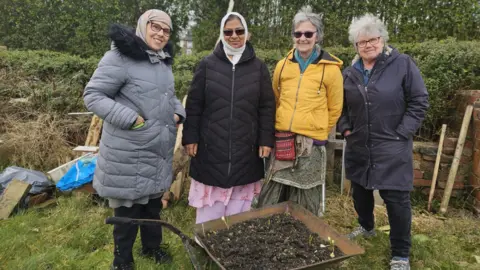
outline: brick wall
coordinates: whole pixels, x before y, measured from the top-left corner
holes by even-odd
[[[438,147],[438,142],[427,143],[423,142],[414,142],[414,186],[419,187],[428,187],[422,190],[427,194],[429,194],[433,175]],[[440,163],[435,191],[435,196],[439,198],[443,195],[443,189],[445,188],[453,158],[457,141],[457,138],[445,138]],[[464,148],[455,180],[453,188],[452,196],[459,196],[469,181],[472,169],[473,145],[473,141],[467,140],[465,143]]]

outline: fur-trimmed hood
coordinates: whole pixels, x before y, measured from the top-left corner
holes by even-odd
[[[139,37],[135,34],[135,30],[132,28],[118,24],[112,24],[109,29],[108,36],[112,41],[112,47],[116,48],[121,54],[126,56],[135,60],[151,60],[151,57],[147,51],[150,49],[146,43]],[[159,59],[169,65],[173,64],[173,45],[170,40],[167,44],[163,50],[168,56],[164,59]]]

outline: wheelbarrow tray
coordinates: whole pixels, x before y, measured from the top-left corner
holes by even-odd
[[[303,223],[311,232],[316,233],[326,242],[329,237],[335,241],[335,246],[341,250],[344,255],[340,256],[314,264],[298,267],[290,270],[311,269],[322,269],[345,260],[353,256],[364,254],[364,249],[339,233],[325,223],[322,218],[316,216],[298,204],[291,202],[285,202],[274,205],[265,207],[234,215],[228,217],[228,222],[229,226],[238,223],[259,218],[263,218],[277,214],[288,213],[296,219]],[[194,228],[194,234],[209,256],[218,266],[222,270],[226,269],[213,255],[210,249],[203,241],[202,236],[206,233],[212,231],[219,231],[227,228],[223,220],[217,219],[202,223],[196,224]]]

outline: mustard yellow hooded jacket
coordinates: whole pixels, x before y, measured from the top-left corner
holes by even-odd
[[[279,131],[289,131],[309,137],[318,140],[327,140],[330,131],[340,117],[343,105],[343,78],[340,70],[343,63],[340,59],[323,50],[320,51],[319,57],[315,60],[301,74],[299,65],[294,56],[294,49],[292,49],[285,58],[278,62],[275,69],[273,79],[273,87],[276,100],[276,121],[275,128]]]

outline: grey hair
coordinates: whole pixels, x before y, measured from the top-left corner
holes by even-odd
[[[358,38],[361,34],[366,35],[372,35],[377,34],[381,36],[385,43],[389,40],[389,35],[386,27],[384,23],[377,17],[369,13],[362,16],[354,18],[352,22],[349,27],[349,39],[352,44],[356,47],[356,43]]]
[[[307,21],[311,23],[316,27],[317,31],[317,43],[321,43],[323,41],[324,33],[324,27],[322,21],[323,16],[320,14],[313,13],[312,8],[309,6],[304,6],[298,11],[294,17],[293,22],[293,31],[295,31],[296,26],[301,23]]]

